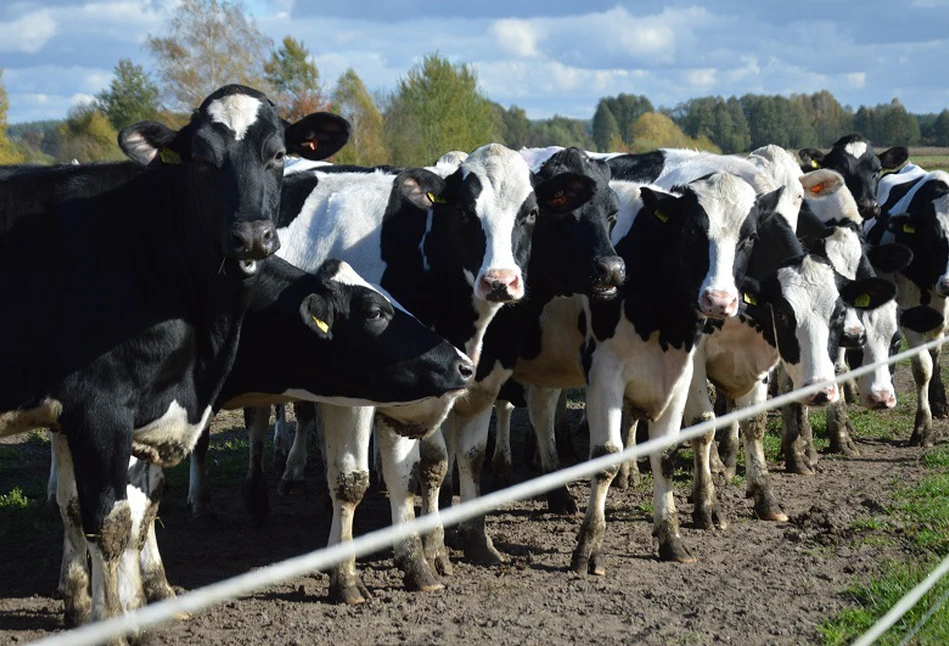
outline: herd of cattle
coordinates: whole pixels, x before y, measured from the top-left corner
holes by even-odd
[[[129,163],[0,169],[0,340],[0,437],[40,428],[52,428],[54,491],[65,529],[60,585],[68,625],[114,616],[171,595],[153,529],[162,490],[162,468],[192,455],[190,500],[195,514],[212,513],[206,469],[207,423],[216,410],[244,408],[251,441],[246,501],[258,522],[268,513],[261,451],[272,406],[295,402],[299,428],[319,417],[333,517],[330,543],[352,540],[354,513],[369,485],[370,437],[376,438],[394,524],[412,520],[416,492],[424,514],[438,514],[440,489],[456,465],[462,500],[478,497],[491,411],[498,407],[497,470],[511,463],[507,427],[515,383],[522,386],[544,469],[558,468],[554,427],[561,389],[585,387],[591,457],[619,451],[631,439],[622,419],[646,420],[651,439],[677,434],[681,426],[715,417],[708,384],[733,408],[766,400],[770,374],[784,391],[824,383],[802,406],[834,405],[833,447],[853,451],[835,370],[880,360],[906,339],[911,347],[944,335],[949,293],[949,174],[908,164],[903,146],[877,155],[861,135],[843,136],[828,154],[802,149],[803,168],[785,149],[770,145],[739,157],[670,149],[641,154],[600,154],[561,148],[513,150],[491,143],[468,154],[452,152],[428,168],[350,167],[321,162],[346,144],[351,130],[344,118],[320,112],[288,124],[264,95],[244,86],[225,86],[207,98],[179,132],[152,121],[129,125],[118,136]],[[738,426],[695,441],[694,520],[700,528],[724,527],[711,474],[735,474]],[[408,590],[436,590],[451,567],[441,530],[397,544],[394,553]],[[602,575],[605,497],[616,469],[591,477],[589,499],[570,569]],[[788,519],[768,482],[762,414],[742,424],[748,492],[761,519]],[[652,456],[654,531],[662,560],[692,560],[680,535],[670,476],[661,456]],[[913,442],[933,443],[932,415],[947,413],[936,350],[913,360],[918,402]],[[814,467],[805,408],[787,408],[784,450],[789,470],[805,473]],[[859,402],[867,408],[891,408],[897,403],[889,369],[884,367],[858,380]],[[466,558],[488,565],[501,561],[481,517],[461,526]],[[286,464],[281,490],[298,486],[306,457],[303,431],[289,441],[278,421],[278,450]],[[330,597],[357,604],[368,595],[352,558],[331,571]],[[552,507],[576,508],[566,489],[550,494]]]

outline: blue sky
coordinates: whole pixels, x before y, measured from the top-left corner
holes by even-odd
[[[742,0],[638,2],[555,0],[399,0],[248,0],[244,3],[262,31],[278,42],[287,33],[306,42],[328,86],[352,66],[372,91],[386,91],[426,53],[437,51],[454,61],[475,64],[484,94],[503,105],[520,105],[534,119],[560,114],[590,119],[599,97],[623,92],[647,95],[655,105],[670,106],[699,95],[785,94],[829,90],[845,105],[874,105],[896,97],[912,112],[936,112],[949,106],[949,0],[860,1],[810,0],[753,3]],[[108,86],[114,64],[127,57],[151,70],[153,62],[143,45],[146,34],[160,34],[179,0],[4,0],[0,5],[0,65],[10,101],[9,122],[64,117],[70,107]]]

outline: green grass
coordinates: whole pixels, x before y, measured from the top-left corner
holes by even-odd
[[[819,629],[825,644],[843,644],[851,642],[866,631],[911,589],[921,581],[949,551],[949,447],[927,453],[921,462],[929,474],[913,487],[901,489],[895,495],[896,505],[888,520],[860,519],[854,523],[854,529],[871,533],[883,529],[892,522],[901,525],[900,539],[910,555],[908,562],[893,562],[882,564],[877,576],[870,581],[850,588],[847,593],[856,604],[821,624]],[[949,578],[944,578],[906,615],[880,639],[879,644],[898,644],[938,598],[949,589]],[[912,643],[923,645],[949,644],[949,606],[944,605],[927,621]]]

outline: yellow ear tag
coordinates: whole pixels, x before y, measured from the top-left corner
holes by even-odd
[[[757,306],[757,301],[755,297],[748,293],[743,293],[743,299],[746,304]]]
[[[815,194],[817,194],[822,193],[824,189],[824,184],[820,183],[811,188],[810,191]]]
[[[855,307],[864,308],[868,307],[870,304],[870,296],[864,293],[860,295],[855,299],[854,304]]]
[[[815,169],[819,169],[821,167],[820,166],[819,162],[815,159],[811,159],[810,163],[811,167]]]
[[[554,207],[561,207],[566,205],[568,199],[565,193],[562,190],[555,193],[550,203]]]
[[[325,334],[328,333],[330,328],[328,324],[322,320],[311,314],[311,318],[312,318],[315,324],[320,331]]]
[[[430,201],[434,204],[446,204],[448,201],[441,197],[436,195],[432,192],[428,192],[426,195]]]
[[[909,234],[913,234],[916,232],[915,227],[911,224],[906,222],[903,226],[903,232]]]
[[[656,209],[654,212],[655,217],[661,221],[662,223],[666,223],[669,219],[667,215],[661,210]]]
[[[159,153],[160,158],[163,163],[170,164],[181,164],[181,159],[178,153],[164,146]]]

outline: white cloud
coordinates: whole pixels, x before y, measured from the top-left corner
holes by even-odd
[[[30,53],[38,52],[57,31],[57,24],[50,10],[45,9],[29,13],[9,22],[0,23],[0,51],[12,52],[19,51]]]
[[[717,70],[712,68],[690,70],[686,72],[686,80],[689,85],[697,89],[706,89],[715,85],[717,80]]]
[[[855,72],[846,75],[847,85],[852,88],[864,88],[866,83],[866,72]]]
[[[490,31],[499,47],[507,53],[518,58],[533,58],[539,56],[537,45],[539,35],[537,27],[528,21],[515,19],[502,19],[491,25]]]

